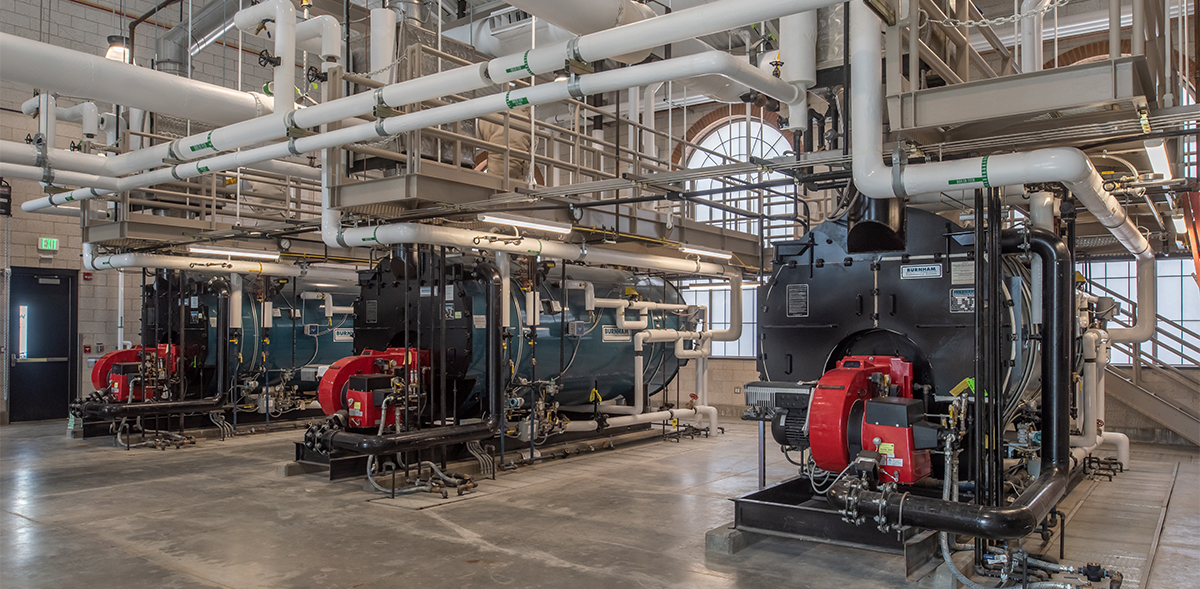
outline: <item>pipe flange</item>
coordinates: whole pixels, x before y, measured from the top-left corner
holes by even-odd
[[[580,85],[580,81],[581,77],[574,73],[571,73],[568,78],[567,83],[567,89],[569,94],[576,100],[583,101],[586,96],[582,91]]]

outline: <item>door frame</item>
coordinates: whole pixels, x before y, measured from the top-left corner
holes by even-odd
[[[12,284],[11,278],[22,276],[67,278],[70,286],[69,293],[70,332],[68,336],[69,341],[68,366],[72,376],[68,380],[68,402],[78,399],[81,375],[80,368],[79,317],[79,270],[12,266],[10,270],[10,289]],[[4,311],[6,317],[5,328],[12,332],[14,315],[12,311],[15,302],[10,291],[7,306]],[[11,412],[11,390],[3,398],[3,421],[0,425],[9,425]],[[10,341],[11,349],[7,351],[3,360],[6,364],[10,362],[9,354],[14,353],[15,343]]]

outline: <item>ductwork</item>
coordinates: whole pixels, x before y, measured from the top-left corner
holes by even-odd
[[[160,71],[174,75],[188,77],[189,49],[192,39],[204,39],[215,32],[227,29],[239,7],[241,0],[214,0],[189,16],[185,13],[183,20],[170,30],[158,37],[155,44],[156,54],[155,67]]]

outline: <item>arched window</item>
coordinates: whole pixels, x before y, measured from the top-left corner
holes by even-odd
[[[756,118],[748,120],[743,116],[727,118],[711,126],[699,141],[700,149],[693,149],[687,158],[686,167],[691,169],[715,166],[731,163],[730,158],[742,162],[749,162],[751,157],[767,159],[780,157],[793,148],[786,136],[774,127]],[[755,213],[761,210],[768,214],[777,215],[789,214],[794,211],[794,201],[791,197],[791,187],[784,186],[768,190],[734,190],[707,196],[712,202]],[[755,234],[759,232],[758,220],[727,211],[695,203],[694,220],[733,230]],[[719,179],[702,179],[693,181],[691,190],[702,191],[726,188],[739,184],[751,184],[786,178],[783,174],[771,172],[756,172],[735,176],[732,183]],[[768,221],[764,228],[764,238],[796,237],[795,223],[787,221]]]

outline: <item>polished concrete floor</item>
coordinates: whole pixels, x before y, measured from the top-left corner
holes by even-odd
[[[209,440],[178,450],[116,449],[109,439],[70,440],[59,423],[0,427],[0,588],[192,588],[549,587],[595,588],[720,587],[905,587],[900,557],[793,540],[767,539],[731,557],[705,554],[704,532],[732,520],[730,497],[756,489],[756,430],[741,423],[728,424],[726,435],[677,443],[652,441],[558,461],[504,475],[469,499],[416,510],[419,502],[384,499],[353,481],[328,482],[321,474],[281,477],[276,469],[290,459],[298,431],[256,435],[225,441]],[[1174,491],[1152,569],[1154,589],[1193,586],[1200,535],[1200,473],[1194,451],[1135,446],[1135,460],[1154,461],[1156,477],[1169,472]],[[1089,484],[1076,490],[1080,506],[1067,530],[1069,548],[1090,516],[1088,510],[1107,489]],[[781,480],[794,472],[772,451],[768,482]],[[1137,468],[1113,483],[1137,482]],[[1150,547],[1133,545],[1127,550],[1147,556]]]

